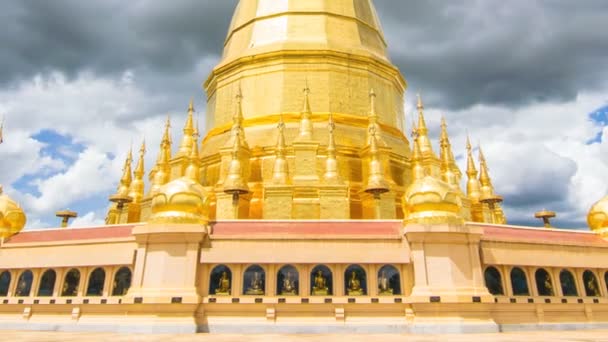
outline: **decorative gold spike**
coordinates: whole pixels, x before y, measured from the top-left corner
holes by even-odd
[[[132,174],[131,170],[132,162],[132,148],[130,148],[124,163],[123,170],[123,174],[121,178],[119,187],[116,194],[124,196],[128,196],[129,188],[131,184],[132,180]]]
[[[467,182],[467,195],[470,200],[474,203],[479,202],[481,187],[480,183],[477,177],[478,173],[476,168],[469,137],[467,136],[466,146],[467,152],[467,171],[466,171],[468,179]]]
[[[364,190],[366,192],[374,195],[374,198],[378,198],[382,194],[390,191],[390,187],[388,183],[385,179],[382,165],[379,156],[379,150],[377,144],[376,133],[375,129],[372,129],[370,143],[370,152],[369,173]]]
[[[412,183],[425,177],[425,171],[422,162],[423,157],[421,152],[417,134],[414,124],[413,127],[412,137],[413,141],[412,164]]]
[[[192,140],[194,129],[193,120],[194,108],[193,104],[193,100],[190,100],[188,110],[187,119],[183,129],[183,135],[182,139],[177,155],[180,156],[189,156],[192,148],[193,142],[193,138]]]
[[[336,156],[335,135],[334,137],[335,124],[333,120],[333,116],[330,112],[329,118],[328,129],[328,144],[327,151],[326,168],[323,179],[326,184],[343,184],[343,181],[339,174],[337,160]]]
[[[143,199],[144,193],[144,180],[143,178],[145,173],[144,164],[144,159],[146,150],[145,139],[140,148],[138,161],[135,169],[133,173],[134,174],[134,178],[129,189],[129,195],[133,200],[134,203],[139,203]]]
[[[284,130],[285,124],[284,124],[282,115],[281,115],[277,126],[278,130],[278,134],[273,172],[272,183],[278,185],[285,185],[289,183],[289,175],[288,164],[285,155],[285,143]]]
[[[153,195],[157,193],[163,185],[167,183],[169,179],[169,163],[171,156],[170,124],[169,116],[167,119],[163,136],[160,146],[159,155],[155,168],[154,176],[153,177],[150,191],[150,195]]]
[[[370,110],[368,116],[368,120],[367,143],[371,144],[371,135],[372,130],[376,133],[380,131],[380,127],[378,123],[378,117],[376,109],[376,94],[373,88],[369,91]]]
[[[311,117],[312,113],[310,104],[309,99],[310,90],[307,83],[303,91],[304,93],[304,104],[303,109],[301,113],[300,125],[299,134],[297,138],[298,141],[308,141],[312,140],[313,136],[313,127]]]
[[[442,176],[443,180],[453,187],[458,188],[459,190],[460,176],[460,171],[456,165],[456,164],[451,147],[447,130],[447,125],[444,117],[442,117],[441,120],[440,155]]]
[[[232,157],[227,175],[223,185],[224,192],[232,194],[238,198],[239,195],[248,193],[249,189],[247,184],[243,178],[242,173],[242,163],[240,159],[240,151],[241,147],[239,143],[240,139],[238,131],[237,130],[237,135],[233,145],[232,153]]]
[[[491,223],[497,223],[499,224],[507,222],[499,205],[503,200],[503,198],[495,193],[488,170],[487,164],[481,146],[479,146],[480,174],[479,181],[481,185],[481,193],[479,201],[488,205],[490,211]]]
[[[425,121],[424,112],[424,106],[420,94],[417,95],[418,101],[417,107],[418,111],[418,120],[417,131],[419,142],[420,148],[423,154],[428,154],[435,158],[436,158],[433,151],[431,143],[428,137],[428,129]]]
[[[198,145],[198,139],[199,137],[198,128],[194,128],[192,134],[192,140],[193,142],[189,158],[190,162],[185,172],[185,176],[195,182],[200,182],[200,159]]]

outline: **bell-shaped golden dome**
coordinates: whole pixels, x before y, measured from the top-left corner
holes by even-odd
[[[589,226],[591,230],[599,234],[604,235],[608,235],[608,195],[594,204],[589,211],[587,217],[587,221]]]
[[[181,177],[162,186],[152,200],[152,214],[149,221],[151,223],[195,224],[206,224],[208,221],[208,206],[206,193],[201,184],[187,177]]]
[[[406,222],[421,223],[452,223],[461,224],[465,222],[459,214],[461,206],[461,198],[456,189],[445,182],[428,175],[414,181],[408,188],[404,196],[404,217]]]
[[[19,205],[7,195],[3,193],[3,189],[0,184],[0,237],[5,238],[9,237],[18,233],[22,230],[26,222],[26,215]]]

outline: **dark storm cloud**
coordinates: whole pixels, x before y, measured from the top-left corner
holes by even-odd
[[[502,1],[393,1],[375,1],[385,29],[394,62],[401,68],[412,87],[429,95],[433,103],[452,109],[465,108],[477,103],[517,106],[536,101],[564,101],[573,99],[580,90],[594,89],[608,78],[608,2],[603,0],[573,1],[528,1],[524,0]]]
[[[607,78],[608,57],[608,2],[603,0],[534,2],[522,0],[508,1],[406,1],[376,0],[393,59],[404,73],[413,89],[423,91],[429,103],[452,109],[464,108],[477,103],[517,106],[536,100],[571,100],[580,90],[594,88]],[[5,85],[44,71],[59,70],[71,76],[86,69],[102,76],[120,73],[127,69],[135,70],[151,89],[158,91],[164,87],[178,93],[200,83],[207,75],[191,75],[196,64],[205,56],[218,57],[236,0],[176,1],[97,1],[55,0],[51,1],[3,1],[0,7],[0,19],[4,23],[0,35],[0,83]]]

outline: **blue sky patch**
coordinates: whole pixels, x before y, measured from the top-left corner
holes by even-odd
[[[588,115],[591,120],[598,125],[603,127],[608,125],[608,104],[592,112]],[[596,135],[585,144],[590,145],[596,143],[602,143],[602,131],[599,131]]]

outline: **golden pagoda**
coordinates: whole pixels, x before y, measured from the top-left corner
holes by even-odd
[[[385,39],[371,0],[240,0],[224,43],[224,54],[203,85],[207,96],[206,118],[208,131],[200,142],[193,100],[178,120],[184,120],[182,132],[173,152],[171,122],[166,120],[156,162],[148,172],[148,188],[144,184],[146,144],[142,143],[135,168],[129,150],[104,226],[22,231],[26,218],[20,207],[0,190],[0,328],[148,332],[299,332],[447,333],[488,332],[528,329],[584,329],[608,325],[608,198],[593,205],[587,217],[593,232],[508,225],[490,175],[489,163],[480,147],[477,164],[468,137],[466,147],[466,188],[448,132],[448,120],[442,117],[439,140],[429,135],[423,99],[418,94],[415,113],[411,113],[411,144],[405,135],[403,102],[407,83],[387,56]],[[547,218],[554,213],[546,211],[537,217]]]

